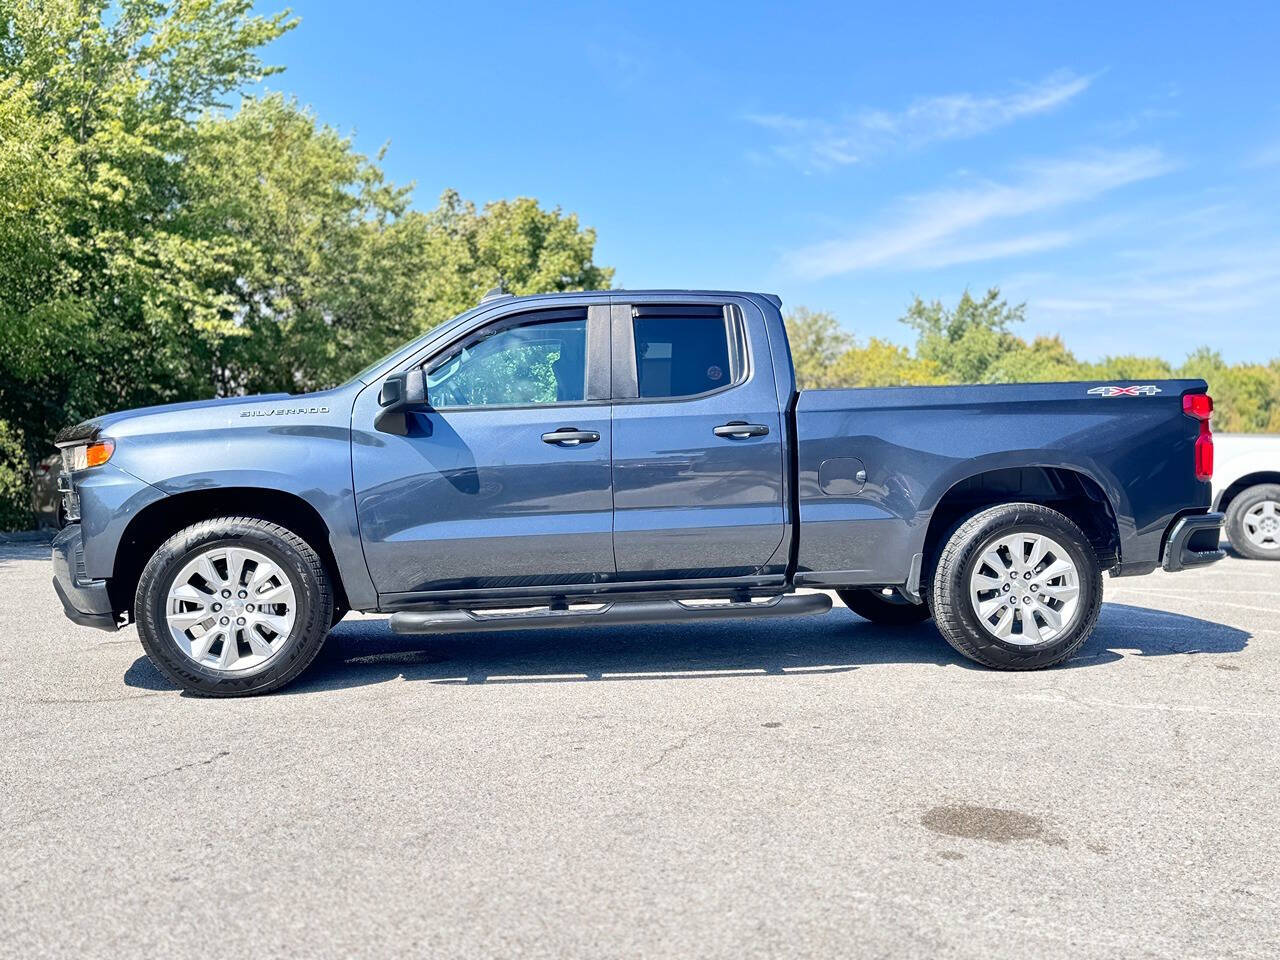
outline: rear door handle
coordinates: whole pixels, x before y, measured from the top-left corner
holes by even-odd
[[[769,433],[768,426],[761,424],[751,424],[739,421],[735,421],[727,424],[715,427],[713,432],[718,437],[741,439],[757,436],[763,436]]]
[[[595,431],[584,431],[571,427],[565,427],[552,432],[542,433],[541,438],[543,442],[563,446],[575,446],[585,443],[594,443],[600,439],[600,434]]]

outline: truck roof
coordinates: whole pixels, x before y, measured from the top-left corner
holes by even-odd
[[[518,295],[507,293],[498,287],[485,294],[480,303],[490,302],[499,299],[508,299],[521,302],[578,296],[586,297],[615,296],[674,297],[686,296],[737,297],[760,297],[780,308],[782,301],[780,295],[755,291],[744,291],[701,289],[659,288],[635,289],[618,288],[602,290],[564,291],[524,295]]]

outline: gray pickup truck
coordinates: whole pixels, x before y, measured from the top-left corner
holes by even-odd
[[[831,588],[860,616],[882,624],[915,624],[932,617],[945,639],[966,656],[995,669],[1036,669],[1062,662],[1088,638],[1100,610],[1103,571],[1122,576],[1215,561],[1222,516],[1209,511],[1212,452],[1206,384],[1199,380],[797,391],[778,298],[748,292],[608,291],[517,297],[498,293],[367,368],[342,386],[321,393],[227,398],[110,414],[60,433],[67,526],[54,542],[55,587],[71,620],[112,630],[132,620],[158,670],[194,694],[241,695],[276,689],[302,673],[346,610],[388,612],[392,631],[424,634],[826,613]]]

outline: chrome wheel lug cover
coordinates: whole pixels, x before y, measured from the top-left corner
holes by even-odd
[[[229,672],[254,670],[279,653],[294,630],[297,608],[294,584],[287,571],[268,556],[249,547],[224,544],[212,544],[188,560],[173,579],[166,596],[165,616],[170,634],[180,651],[198,664]],[[253,603],[245,602],[252,595]]]
[[[971,607],[983,629],[998,640],[1015,646],[1030,646],[1049,642],[1071,628],[1079,617],[1081,576],[1071,554],[1048,534],[1028,531],[1010,534],[995,534],[980,548],[968,574]]]
[[[1255,547],[1268,552],[1280,552],[1280,502],[1272,500],[1264,500],[1255,504],[1246,511],[1241,519],[1241,524],[1245,537]]]

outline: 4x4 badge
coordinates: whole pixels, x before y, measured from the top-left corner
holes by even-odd
[[[1109,385],[1091,388],[1086,393],[1106,397],[1129,396],[1148,396],[1158,394],[1162,392],[1160,388],[1154,385],[1113,386]]]

